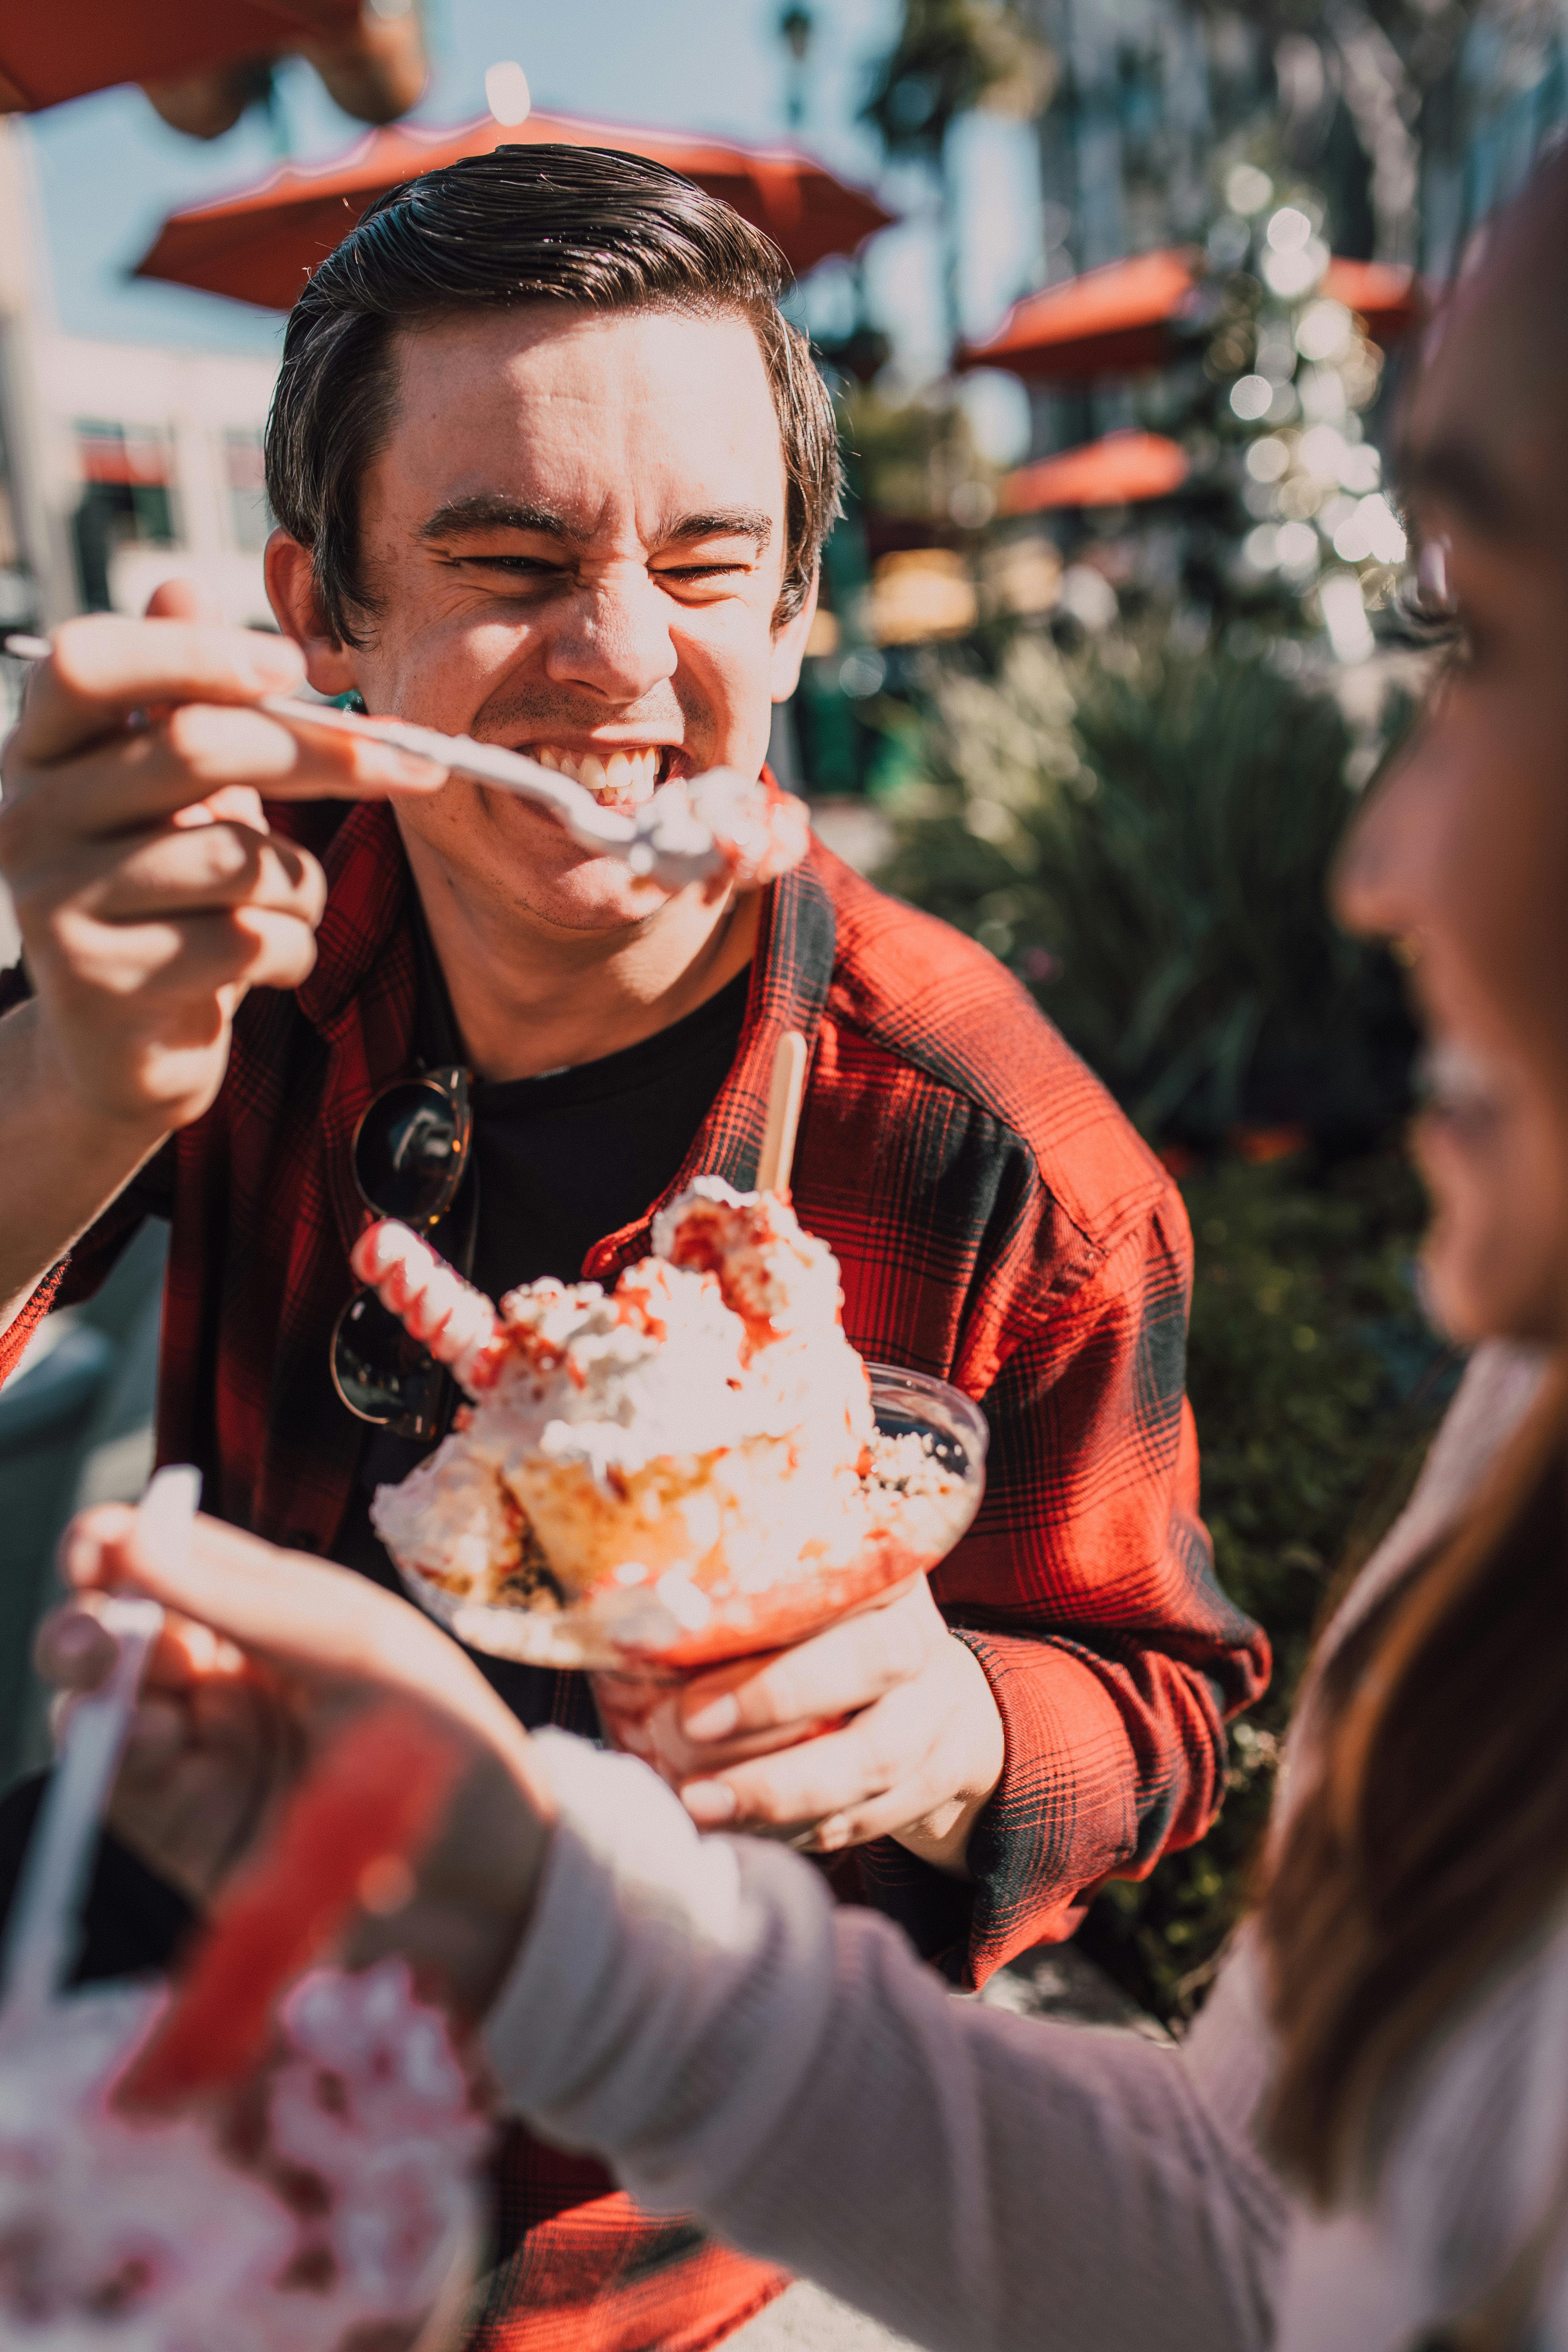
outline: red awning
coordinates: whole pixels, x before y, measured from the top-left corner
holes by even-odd
[[[1338,301],[1364,319],[1373,339],[1386,345],[1422,323],[1428,307],[1425,292],[1412,269],[1392,265],[1335,257],[1330,263],[1320,290],[1322,295]]]
[[[1091,270],[1017,302],[991,338],[961,347],[955,364],[962,370],[993,366],[1042,380],[1085,381],[1107,374],[1133,373],[1163,365],[1173,353],[1172,324],[1191,299],[1199,258],[1194,250],[1174,249],[1142,255]]]
[[[989,338],[960,346],[954,363],[959,372],[994,366],[1042,382],[1078,383],[1153,369],[1169,363],[1182,352],[1181,323],[1195,310],[1202,256],[1195,248],[1170,248],[1131,257],[1088,272],[1020,300]],[[1412,271],[1385,265],[1335,258],[1329,263],[1321,291],[1363,317],[1373,338],[1386,344],[1409,331],[1425,313],[1424,295]]]
[[[1099,441],[1028,464],[1005,477],[998,488],[998,511],[1006,516],[1059,508],[1111,506],[1166,497],[1183,486],[1189,472],[1189,459],[1179,445],[1165,436],[1131,430],[1111,433]]]
[[[521,125],[503,126],[490,115],[455,131],[399,126],[373,132],[342,155],[321,165],[289,164],[233,196],[180,210],[170,216],[134,274],[185,284],[279,310],[290,308],[309,273],[347,233],[374,198],[401,182],[502,145],[542,142],[620,150],[658,161],[720,197],[776,241],[797,275],[831,255],[852,254],[868,236],[895,219],[868,192],[839,179],[816,160],[794,148],[765,149],[534,111]]]
[[[169,452],[165,444],[158,438],[129,439],[118,434],[78,432],[78,454],[83,478],[87,482],[129,486],[166,486],[171,478]]]
[[[362,0],[68,0],[68,6],[45,6],[37,0],[16,0],[0,14],[0,109],[35,110],[121,83],[167,80],[252,57],[274,56],[295,49],[304,41],[341,37],[358,25]]]

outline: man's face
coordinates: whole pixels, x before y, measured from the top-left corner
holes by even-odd
[[[397,339],[395,422],[361,488],[363,573],[377,604],[368,647],[313,662],[321,686],[357,685],[369,708],[518,750],[567,771],[618,806],[640,804],[661,782],[722,764],[754,777],[765,758],[773,698],[793,689],[806,619],[774,635],[785,548],[785,488],[780,429],[756,336],[744,318],[604,312],[548,305],[431,323]],[[511,798],[456,778],[437,799],[399,810],[400,824],[444,865],[455,885],[505,897],[533,919],[575,931],[612,929],[644,916],[657,900],[616,863],[577,849],[547,816]]]
[[[1464,641],[1420,730],[1352,835],[1338,879],[1341,909],[1356,927],[1404,936],[1412,950],[1414,993],[1428,1031],[1431,1084],[1415,1143],[1436,1213],[1426,1255],[1437,1308],[1457,1336],[1568,1337],[1568,478],[1561,441],[1563,339],[1551,322],[1562,301],[1568,183],[1561,170],[1453,299],[1405,424],[1406,497],[1419,539],[1442,560]]]

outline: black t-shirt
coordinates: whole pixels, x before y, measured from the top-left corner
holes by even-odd
[[[472,1280],[491,1297],[542,1276],[579,1279],[586,1255],[599,1240],[640,1218],[674,1179],[735,1057],[751,978],[747,970],[693,1013],[632,1047],[593,1062],[532,1078],[473,1086],[479,1213]]]
[[[642,1217],[675,1177],[736,1055],[751,977],[744,971],[698,1010],[649,1039],[598,1060],[533,1078],[473,1085],[473,1162],[479,1181],[472,1280],[494,1300],[517,1285],[549,1275],[569,1281],[580,1279],[585,1256],[599,1240]],[[400,1581],[369,1520],[369,1505],[375,1487],[405,1477],[431,1446],[370,1430],[363,1447],[356,1492],[335,1551],[339,1560],[400,1591]],[[489,1678],[527,1723],[545,1721],[556,1683],[549,1672],[478,1657]]]

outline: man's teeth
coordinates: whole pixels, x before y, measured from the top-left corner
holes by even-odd
[[[650,798],[658,782],[660,747],[650,746],[634,751],[617,750],[602,758],[593,753],[574,754],[552,746],[537,747],[531,754],[541,764],[580,783],[601,801],[612,805],[638,806]]]

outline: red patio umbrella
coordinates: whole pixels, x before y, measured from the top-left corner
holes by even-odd
[[[1055,508],[1114,506],[1168,496],[1183,485],[1190,469],[1186,453],[1172,439],[1145,431],[1116,431],[1095,442],[1029,463],[1005,477],[998,490],[998,512],[1015,516]]]
[[[16,0],[0,14],[0,111],[35,110],[118,84],[173,82],[244,60],[276,57],[305,47],[342,45],[361,26],[362,0],[70,0],[68,6],[52,8],[29,0]]]
[[[959,372],[992,366],[1042,382],[1079,383],[1160,367],[1181,354],[1181,325],[1196,315],[1202,256],[1195,248],[1171,248],[1141,255],[1089,271],[1017,302],[990,338],[960,346],[953,363]],[[1370,333],[1380,342],[1390,342],[1416,324],[1425,310],[1420,287],[1408,268],[1335,258],[1330,262],[1321,291],[1364,318]]]
[[[659,162],[721,198],[775,240],[798,275],[830,255],[847,254],[895,218],[865,190],[838,179],[825,166],[793,147],[762,149],[678,133],[633,129],[535,111],[522,124],[504,126],[489,115],[458,130],[427,130],[404,125],[371,133],[343,155],[320,165],[288,164],[233,196],[182,209],[170,216],[134,274],[189,285],[273,309],[289,309],[309,273],[343,236],[375,196],[405,180],[510,143],[552,143],[618,149]]]
[[[1428,307],[1423,288],[1411,268],[1336,257],[1331,260],[1320,290],[1323,296],[1337,300],[1364,319],[1370,335],[1380,343],[1393,342],[1423,322]]]

